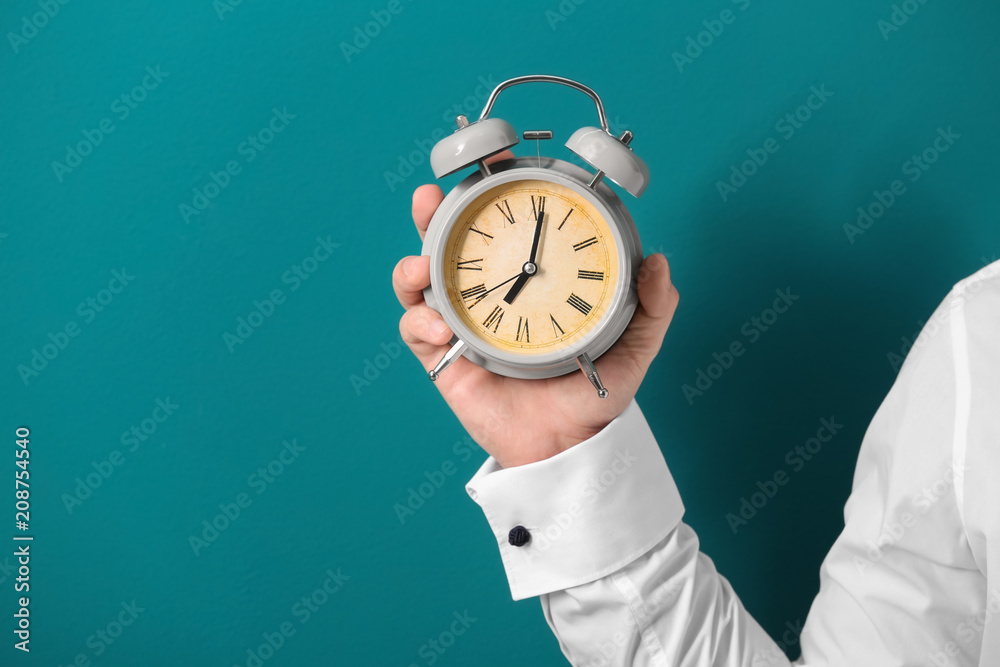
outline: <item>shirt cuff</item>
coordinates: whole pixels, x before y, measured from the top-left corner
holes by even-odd
[[[590,583],[621,569],[651,549],[678,526],[685,510],[676,486],[653,435],[634,399],[626,410],[597,435],[547,460],[503,470],[491,456],[468,483],[465,489],[483,511],[495,535],[514,601]],[[510,530],[519,525],[530,533],[530,540],[520,548],[509,543]]]

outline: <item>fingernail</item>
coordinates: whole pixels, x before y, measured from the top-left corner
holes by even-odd
[[[431,332],[434,337],[440,337],[448,328],[446,324],[442,321],[437,321],[431,324]]]
[[[403,266],[403,270],[405,275],[410,276],[412,273],[413,265],[416,258],[410,257],[404,261]]]

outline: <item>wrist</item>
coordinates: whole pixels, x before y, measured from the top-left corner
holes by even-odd
[[[565,429],[537,435],[537,440],[532,442],[510,443],[514,446],[503,447],[494,452],[486,448],[501,467],[505,469],[517,467],[543,461],[559,455],[599,434],[613,420],[609,419],[605,422],[584,426],[580,425]]]
[[[569,445],[560,455],[529,465],[504,470],[495,458],[486,461],[465,488],[473,500],[482,507],[500,552],[514,599],[522,599],[588,583],[616,571],[650,549],[678,526],[684,508],[659,448],[637,405],[632,404],[622,415],[586,441]]]

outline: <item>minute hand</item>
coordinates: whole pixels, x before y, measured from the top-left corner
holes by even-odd
[[[530,254],[528,262],[532,264],[536,264],[536,256],[540,238],[540,233],[543,225],[544,215],[544,209],[545,199],[540,197],[540,199],[536,222]]]
[[[536,262],[536,256],[540,238],[544,217],[544,198],[539,205],[533,237],[532,245],[529,258],[517,280],[511,287],[503,300],[511,305],[531,276],[537,273],[538,269]]]

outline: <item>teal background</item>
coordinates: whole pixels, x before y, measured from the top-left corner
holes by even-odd
[[[668,252],[682,305],[638,398],[685,496],[688,521],[750,610],[775,637],[807,614],[822,557],[839,532],[856,456],[866,425],[896,376],[888,355],[900,352],[953,284],[1000,253],[996,180],[1000,11],[995,4],[928,1],[885,39],[877,24],[892,14],[892,2],[584,2],[449,4],[411,1],[357,54],[342,49],[388,3],[244,2],[220,17],[210,0],[166,2],[68,3],[16,51],[8,35],[0,46],[0,179],[1,451],[13,462],[15,427],[31,427],[32,654],[12,650],[13,559],[0,560],[1,663],[68,665],[81,653],[95,665],[247,665],[247,653],[287,621],[296,629],[266,665],[450,665],[562,664],[536,600],[513,604],[487,523],[462,487],[483,459],[407,352],[394,356],[400,311],[389,286],[392,265],[421,247],[409,221],[410,191],[433,178],[424,156],[434,132],[450,131],[456,103],[478,114],[484,81],[543,71],[582,80],[602,94],[614,126],[635,131],[634,149],[649,162],[653,182],[642,200],[627,199],[647,250]],[[520,130],[550,128],[557,134],[542,152],[567,159],[562,143],[573,129],[596,121],[591,104],[573,91],[537,85],[504,93],[494,112]],[[845,428],[736,534],[725,518],[802,443],[831,415]],[[842,226],[901,174],[902,163],[931,144],[940,126],[962,137],[863,234],[850,243]],[[801,298],[691,405],[681,390],[734,341],[748,342],[741,326],[770,305],[779,287]],[[773,135],[782,148],[725,202],[715,184]],[[275,288],[287,298],[232,354],[222,336]],[[186,222],[178,208],[232,159],[242,167],[206,209]],[[51,166],[106,117],[115,127],[61,183]],[[242,492],[252,503],[197,556],[188,540]],[[834,94],[788,141],[775,131],[775,122],[804,103],[814,84]],[[682,72],[672,57],[726,8],[736,17]],[[23,379],[17,370],[72,320],[81,330],[38,375]],[[169,75],[122,121],[110,106],[158,64]],[[455,470],[418,511],[401,521],[393,507],[448,462]],[[327,237],[340,247],[295,291],[281,277]],[[304,624],[292,607],[338,568],[349,578]],[[270,122],[273,107],[296,116],[251,163],[237,147]],[[76,309],[123,268],[135,279],[88,323]],[[70,513],[64,498],[117,449],[125,461]],[[132,453],[120,439],[168,398],[179,407]],[[92,636],[132,600],[145,610],[98,656]],[[259,493],[248,479],[294,439],[306,449]],[[477,621],[440,657],[421,648],[466,610]],[[0,8],[1,31],[19,33],[38,2],[15,0]],[[12,489],[0,509],[14,535]]]

